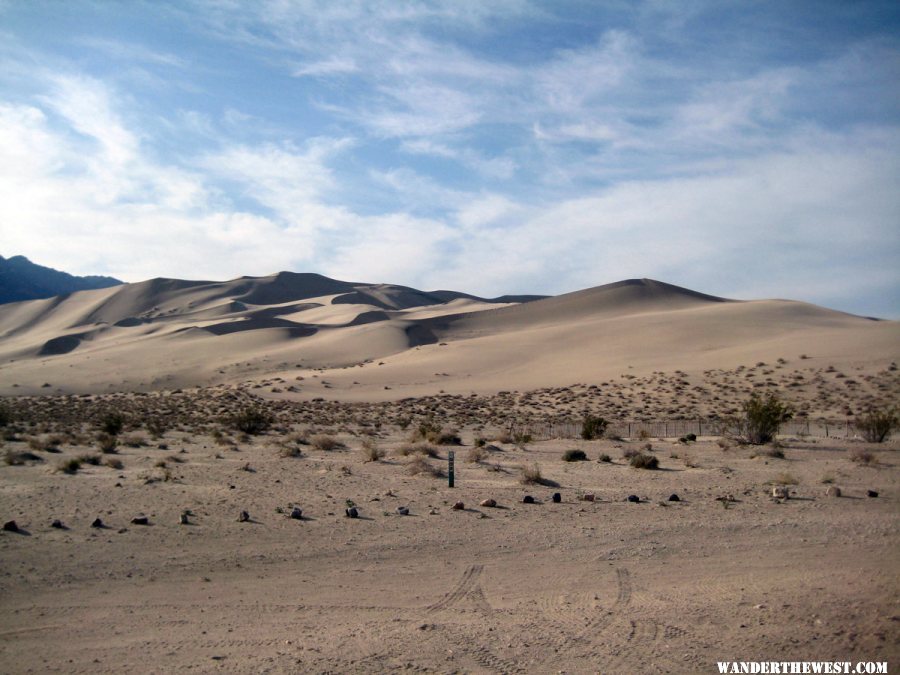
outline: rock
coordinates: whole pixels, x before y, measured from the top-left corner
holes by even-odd
[[[680,498],[677,494],[673,493],[668,497],[668,501],[674,502],[678,502],[682,500]]]
[[[302,509],[296,506],[293,506],[290,513],[290,518],[300,520],[302,519]]]
[[[189,514],[187,513],[182,513],[180,516],[180,521],[179,519],[180,524],[184,525],[189,524]]]
[[[250,520],[250,516],[249,514],[246,510],[242,510],[239,515],[238,522],[249,522]]]
[[[559,492],[553,493],[551,502],[556,503],[561,503],[562,500],[561,495]]]
[[[348,507],[345,511],[346,517],[351,518],[358,518],[359,515],[358,510],[355,506],[353,507]]]
[[[14,532],[19,532],[19,528],[14,520],[10,520],[3,524],[2,529],[3,531]]]
[[[91,527],[94,528],[103,528],[104,524],[102,520],[98,517],[91,523]]]
[[[141,516],[137,516],[131,519],[131,524],[142,525],[149,525],[149,517],[142,515]]]
[[[776,486],[772,488],[772,497],[778,499],[789,499],[789,489],[784,486]]]
[[[404,506],[401,506],[397,507],[397,513],[402,516],[406,516],[409,515],[409,508]]]
[[[453,510],[464,510],[465,506],[463,502],[461,501],[457,501],[452,507]]]
[[[491,497],[480,502],[480,506],[485,507],[493,508],[497,506],[497,504],[496,500],[492,499]]]
[[[55,529],[66,529],[64,524],[63,524],[61,520],[57,519],[56,519],[51,522],[51,527]]]
[[[878,491],[872,490],[867,490],[867,496],[871,498],[877,498],[879,495]]]
[[[716,501],[727,502],[735,502],[736,500],[733,494],[729,493],[715,497]]]
[[[839,487],[832,485],[827,488],[826,492],[826,496],[831,497],[841,497],[842,495],[841,489]]]
[[[523,497],[522,503],[529,504],[533,504],[536,502],[535,501],[534,497],[530,495],[527,495]]]
[[[638,503],[640,502],[640,498],[638,496],[634,495],[630,495],[627,497],[627,501],[633,503]]]
[[[590,502],[594,502],[595,500],[595,495],[592,493],[587,493],[582,496],[582,500]]]

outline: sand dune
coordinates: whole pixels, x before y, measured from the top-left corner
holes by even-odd
[[[244,277],[225,282],[161,279],[0,307],[0,394],[137,390],[250,382],[275,377],[288,379],[320,373],[333,380],[326,391],[316,383],[295,386],[290,396],[299,398],[319,396],[351,400],[385,399],[442,392],[484,392],[557,386],[676,368],[692,372],[807,355],[840,363],[863,362],[881,367],[900,356],[900,323],[875,321],[799,302],[783,300],[735,301],[707,295],[654,280],[630,280],[525,303],[498,302],[449,291],[430,293],[402,286],[338,281],[319,275],[282,272],[268,277]]]

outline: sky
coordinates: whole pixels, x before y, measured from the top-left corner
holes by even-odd
[[[220,280],[287,270],[320,273],[344,280],[457,290],[487,296],[515,293],[557,294],[626,279],[648,277],[728,298],[793,298],[863,315],[900,319],[900,3],[839,0],[449,1],[180,0],[0,0],[0,256],[18,255],[76,274],[108,274],[130,282],[159,276]]]

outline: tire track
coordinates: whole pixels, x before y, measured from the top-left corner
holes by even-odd
[[[452,606],[466,595],[474,583],[480,576],[483,570],[483,565],[470,565],[464,572],[460,580],[454,587],[439,600],[426,608],[426,612],[433,613]]]

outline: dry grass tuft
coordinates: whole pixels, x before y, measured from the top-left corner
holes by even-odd
[[[876,464],[876,459],[873,453],[863,448],[853,448],[848,453],[848,457],[850,461],[861,465],[870,466]]]
[[[425,474],[435,478],[439,478],[445,476],[443,469],[428,462],[425,456],[420,454],[415,454],[407,464],[407,472],[411,475]]]
[[[408,456],[417,454],[435,458],[439,458],[439,451],[433,444],[421,442],[423,443],[408,443],[400,446],[397,450],[397,454],[400,456]]]
[[[385,456],[384,450],[379,448],[373,438],[368,437],[362,441],[361,452],[364,462],[377,462]]]
[[[332,451],[346,447],[343,443],[339,441],[332,436],[325,434],[318,434],[313,436],[309,440],[310,444],[317,449],[324,451]]]

